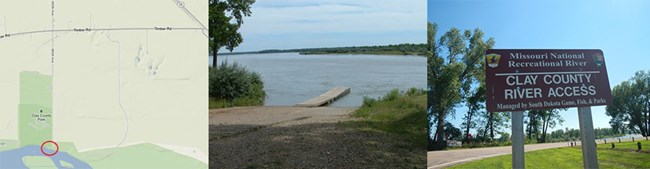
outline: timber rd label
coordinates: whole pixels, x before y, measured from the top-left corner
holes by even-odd
[[[486,65],[487,109],[491,112],[526,110],[571,107],[578,107],[598,105],[605,105],[611,102],[611,94],[602,50],[487,50],[486,55]]]

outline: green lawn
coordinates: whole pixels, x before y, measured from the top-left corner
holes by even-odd
[[[615,142],[617,149],[611,149],[611,144],[598,144],[598,159],[600,168],[623,168],[627,169],[632,168],[650,168],[650,141],[641,141],[643,147],[648,147],[640,152],[636,152],[636,142],[619,143]],[[565,147],[561,148],[558,148],[534,151],[525,153],[525,160],[526,168],[561,168],[565,169],[570,168],[583,168],[581,149],[580,147]],[[479,168],[483,169],[496,168],[511,168],[511,155],[504,155],[502,156],[492,157],[451,167],[449,168]]]
[[[615,145],[615,149],[621,149],[628,150],[632,151],[637,150],[637,142],[640,142],[642,146],[642,150],[650,152],[650,141],[646,141],[645,139],[638,139],[634,141],[636,142],[623,142],[619,143],[618,141],[611,140],[613,141],[607,141],[607,144],[598,144],[597,146],[600,150],[600,148],[607,149],[607,148],[611,149],[611,143],[614,143]]]

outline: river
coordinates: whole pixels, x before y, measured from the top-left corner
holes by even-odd
[[[230,63],[235,62],[261,74],[264,82],[265,90],[267,94],[265,105],[270,106],[291,106],[319,95],[337,86],[351,87],[351,92],[346,96],[335,102],[330,106],[341,107],[356,107],[362,104],[364,96],[375,98],[385,95],[392,89],[397,88],[403,90],[413,87],[426,89],[426,58],[421,56],[399,56],[377,55],[301,55],[297,53],[273,53],[265,54],[222,55],[218,57],[220,63],[226,61]],[[208,63],[212,63],[212,57]]]
[[[0,168],[15,169],[28,169],[27,165],[23,163],[23,157],[36,156],[41,156],[45,157],[41,150],[41,146],[35,145],[29,145],[16,149],[4,151],[0,151]],[[71,165],[75,168],[80,169],[87,169],[92,168],[88,164],[72,156],[66,152],[59,151],[58,153],[48,158],[52,161],[56,168],[63,169],[68,167],[62,165],[61,162],[66,162]],[[50,149],[43,150],[48,152],[46,153],[53,153],[54,151]]]

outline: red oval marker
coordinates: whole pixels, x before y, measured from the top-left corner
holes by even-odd
[[[40,149],[42,153],[46,156],[52,156],[58,153],[59,149],[59,147],[57,143],[51,140],[50,140],[43,142],[41,145]],[[50,154],[46,153],[43,148],[47,143],[51,143],[55,145],[56,149],[54,153]]]

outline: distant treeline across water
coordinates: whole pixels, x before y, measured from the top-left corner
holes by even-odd
[[[314,48],[292,49],[274,49],[257,51],[245,52],[219,53],[219,55],[226,55],[249,54],[278,53],[299,53],[303,55],[318,54],[360,54],[383,55],[419,55],[424,56],[426,53],[426,44],[413,44],[406,43],[402,44],[391,45],[369,46],[362,46],[342,47],[320,48]]]

